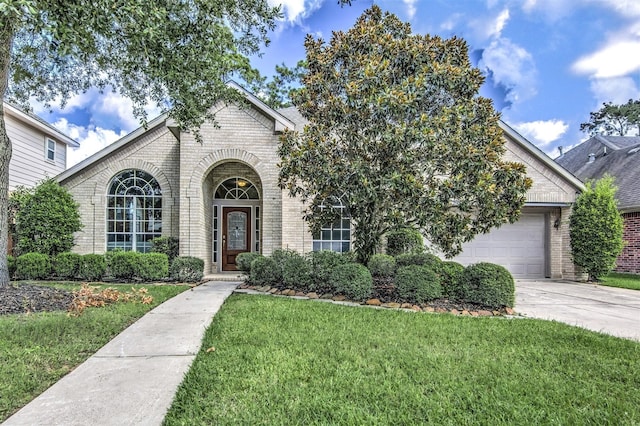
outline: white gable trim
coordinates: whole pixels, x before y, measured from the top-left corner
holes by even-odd
[[[17,108],[5,102],[3,104],[4,112],[34,127],[51,138],[59,141],[71,147],[79,147],[80,145],[78,142],[61,132],[54,127],[40,119]]]
[[[248,101],[266,115],[275,121],[275,132],[281,132],[286,129],[295,130],[295,123],[290,120],[283,115],[273,109],[266,104],[254,95],[235,82],[230,80],[227,85],[241,92]]]

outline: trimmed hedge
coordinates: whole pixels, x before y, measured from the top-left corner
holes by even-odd
[[[370,271],[364,266],[357,263],[347,263],[336,267],[332,272],[330,276],[330,285],[338,292],[353,300],[363,300],[371,296],[373,288],[373,281]]]
[[[184,256],[180,257],[176,257],[171,264],[169,271],[170,279],[181,282],[199,282],[204,277],[204,261],[198,258],[189,256]]]
[[[162,253],[166,255],[170,264],[179,254],[179,239],[175,237],[158,237],[151,240],[152,245],[151,250],[152,253]]]
[[[68,252],[58,254],[54,259],[53,264],[53,270],[55,275],[60,278],[65,279],[74,279],[77,277],[81,259],[82,256],[76,253]]]
[[[386,253],[392,256],[396,256],[405,253],[421,253],[424,249],[424,242],[421,233],[415,229],[409,228],[400,228],[389,232],[386,236],[387,243],[386,248]]]
[[[394,257],[390,255],[384,254],[376,254],[371,257],[367,266],[372,275],[376,277],[384,277],[386,278],[394,276],[396,269],[396,261]]]
[[[258,252],[244,252],[236,255],[236,265],[239,271],[248,276],[251,270],[251,263],[257,258],[261,256]]]
[[[396,291],[403,301],[419,304],[442,297],[442,288],[439,277],[433,270],[426,266],[414,265],[408,265],[398,269],[395,279]]]
[[[115,279],[128,281],[132,280],[136,277],[138,269],[138,265],[140,262],[141,253],[130,251],[116,251],[109,258],[109,272]]]
[[[78,278],[82,280],[91,281],[98,281],[102,280],[106,272],[106,261],[105,256],[96,254],[86,254],[81,256],[78,271]]]
[[[329,283],[332,271],[339,265],[343,265],[347,263],[347,257],[339,253],[332,251],[325,250],[323,251],[316,251],[308,253],[308,259],[311,269],[311,280],[309,285],[311,290],[316,291],[329,291],[330,283]]]
[[[162,279],[168,277],[169,262],[167,254],[156,252],[149,253],[143,253],[139,255],[136,271],[137,276],[144,281],[153,281]]]
[[[439,274],[442,287],[443,296],[448,297],[457,297],[457,290],[459,285],[459,281],[461,278],[465,268],[463,265],[453,261],[445,261],[442,262]]]
[[[259,286],[272,286],[280,283],[279,278],[281,273],[280,268],[274,259],[270,257],[265,257],[261,256],[253,260],[251,264],[251,268],[249,281],[254,285]]]
[[[280,263],[282,282],[285,286],[290,288],[305,289],[309,288],[311,285],[311,267],[306,259],[296,252],[289,252],[288,254],[280,259]]]
[[[509,307],[513,307],[515,302],[515,286],[513,277],[504,267],[495,264],[482,262],[466,267],[460,280],[458,296],[463,300],[488,306],[494,308]]]
[[[426,266],[430,268],[433,272],[439,273],[441,268],[442,261],[436,256],[432,254],[428,253],[407,253],[396,256],[396,264],[398,268],[411,265]]]
[[[49,277],[51,273],[51,261],[48,255],[40,253],[30,252],[32,253],[27,253],[20,256],[16,259],[16,276],[20,279],[37,280],[41,280]]]

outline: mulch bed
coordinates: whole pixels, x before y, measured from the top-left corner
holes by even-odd
[[[0,287],[0,315],[57,311],[66,311],[70,305],[73,299],[73,294],[65,290],[50,287],[25,284],[15,286],[11,285]]]

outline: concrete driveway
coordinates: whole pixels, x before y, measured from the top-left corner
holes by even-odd
[[[553,320],[616,336],[640,341],[640,291],[615,288],[590,284],[561,281],[545,280],[536,281],[522,280],[516,280],[516,312],[524,316],[533,318]]]

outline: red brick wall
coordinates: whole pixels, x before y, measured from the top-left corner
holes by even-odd
[[[624,225],[623,238],[625,242],[625,246],[616,263],[617,265],[614,270],[617,272],[621,272],[640,273],[640,212],[623,213]]]

